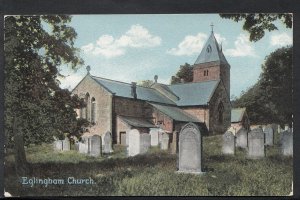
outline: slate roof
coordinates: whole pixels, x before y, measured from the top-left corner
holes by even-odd
[[[233,108],[231,111],[231,120],[232,124],[234,122],[239,122],[241,121],[246,110],[246,108]]]
[[[115,94],[117,96],[129,98],[134,98],[131,94],[131,84],[102,78],[93,76],[91,76],[94,80],[110,92]],[[168,98],[161,94],[153,88],[149,88],[140,86],[136,86],[137,98],[138,99],[153,102],[160,102],[160,103],[176,105],[175,103]]]
[[[228,64],[228,63],[223,53],[219,47],[219,45],[213,33],[213,31],[203,48],[200,54],[195,62],[195,64],[205,63],[207,62],[211,62],[215,61],[221,63]]]
[[[155,125],[145,119],[141,118],[132,117],[124,116],[117,116],[119,117],[126,123],[132,126],[137,127],[141,127],[152,128],[156,127]]]
[[[161,105],[152,103],[150,103],[151,105],[161,112],[168,116],[177,121],[190,122],[200,122],[199,120],[181,109],[177,107]]]
[[[188,83],[180,84],[168,85],[169,89],[179,97],[179,100],[175,103],[179,106],[187,106],[202,105],[206,105],[209,101],[219,82],[219,80],[213,80],[211,81],[200,82],[194,83]]]

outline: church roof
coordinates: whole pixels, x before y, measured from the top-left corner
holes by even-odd
[[[168,106],[151,103],[150,103],[151,105],[161,112],[168,116],[177,121],[190,122],[200,122],[199,120],[181,109],[177,107],[172,106]]]
[[[131,94],[131,84],[113,80],[106,79],[99,77],[91,76],[96,82],[102,86],[107,90],[112,93],[113,93],[117,96],[129,98],[134,98]],[[136,86],[137,99],[153,102],[158,102],[166,104],[171,104],[176,105],[175,103],[165,96],[154,89],[140,86]]]
[[[231,111],[231,120],[232,124],[234,122],[240,122],[242,119],[246,110],[246,108],[233,108]]]
[[[175,102],[179,106],[189,106],[202,105],[206,105],[210,100],[210,99],[214,92],[219,82],[219,80],[213,80],[209,81],[192,83],[189,83],[169,85],[169,89],[179,97],[179,100]]]
[[[156,127],[155,125],[145,119],[141,118],[134,117],[122,116],[117,116],[119,117],[126,123],[130,125],[135,127],[152,128]]]
[[[216,62],[221,63],[228,64],[228,63],[221,49],[220,48],[218,43],[213,33],[213,31],[203,48],[200,54],[195,62],[195,64],[198,64],[210,62]]]

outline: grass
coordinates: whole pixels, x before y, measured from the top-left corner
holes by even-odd
[[[65,178],[69,177],[82,178],[86,178],[91,177],[96,183],[92,185],[48,185],[46,189],[44,185],[36,185],[32,187],[19,184],[19,178],[14,175],[13,160],[12,156],[9,152],[6,157],[5,174],[5,189],[13,195],[19,196],[63,196],[67,195],[74,196],[116,196],[120,195],[131,196],[135,195],[152,196],[160,195],[191,196],[195,195],[204,196],[265,196],[274,196],[287,195],[290,193],[292,180],[293,162],[291,157],[284,157],[280,155],[278,146],[267,147],[265,158],[257,160],[247,159],[246,152],[242,149],[237,149],[235,156],[225,156],[221,154],[221,148],[222,140],[221,136],[212,136],[210,137],[205,137],[203,143],[203,169],[206,173],[202,175],[197,175],[176,173],[176,155],[169,154],[169,151],[162,151],[157,148],[151,148],[147,154],[126,158],[125,152],[125,148],[121,146],[115,146],[113,155],[99,158],[95,158],[83,155],[74,151],[64,152],[53,151],[51,146],[47,145],[29,147],[26,151],[27,157],[30,164],[30,170],[28,177],[49,178]]]

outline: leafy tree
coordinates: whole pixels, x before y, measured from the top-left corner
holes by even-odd
[[[27,164],[23,145],[36,144],[53,141],[53,136],[59,136],[66,132],[71,133],[75,133],[78,126],[74,109],[85,105],[77,96],[72,96],[68,90],[60,88],[57,78],[59,75],[58,67],[63,64],[68,65],[73,69],[77,69],[83,62],[81,58],[77,55],[78,50],[74,46],[74,41],[77,35],[74,29],[67,24],[71,21],[71,16],[62,15],[52,16],[9,16],[5,17],[5,38],[4,42],[5,64],[5,91],[4,95],[5,111],[4,121],[5,123],[5,144],[9,146],[13,146],[15,150],[15,156],[16,170],[18,174],[24,174],[27,169]],[[46,31],[43,25],[49,26],[50,31]]]
[[[182,78],[184,82],[192,82],[193,80],[193,68],[190,64],[186,63],[183,65],[181,65],[179,70],[176,74],[175,76],[172,76],[171,83],[172,84],[180,83]]]
[[[138,83],[139,86],[148,87],[150,88],[153,83],[154,85],[154,81],[150,80],[143,80],[139,82]]]
[[[267,57],[265,62],[262,66],[263,71],[258,82],[250,88],[239,98],[233,102],[233,107],[246,107],[248,112],[251,123],[268,123],[291,124],[292,120],[292,47],[283,47],[273,52]]]
[[[265,34],[265,30],[270,31],[276,30],[278,29],[274,23],[274,21],[278,20],[278,19],[282,21],[286,26],[286,28],[292,28],[293,19],[293,15],[291,14],[257,14],[250,13],[248,14],[221,14],[219,15],[223,18],[234,20],[235,22],[244,21],[243,29],[249,32],[250,36],[249,40],[255,42],[261,39]]]

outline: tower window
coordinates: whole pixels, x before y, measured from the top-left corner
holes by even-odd
[[[213,50],[212,49],[210,45],[208,45],[206,50],[208,54],[209,53]]]
[[[224,111],[224,107],[222,102],[220,102],[218,106],[218,121],[221,125],[223,123],[223,119],[224,115],[223,117]]]
[[[204,70],[204,76],[208,76],[208,70]]]

